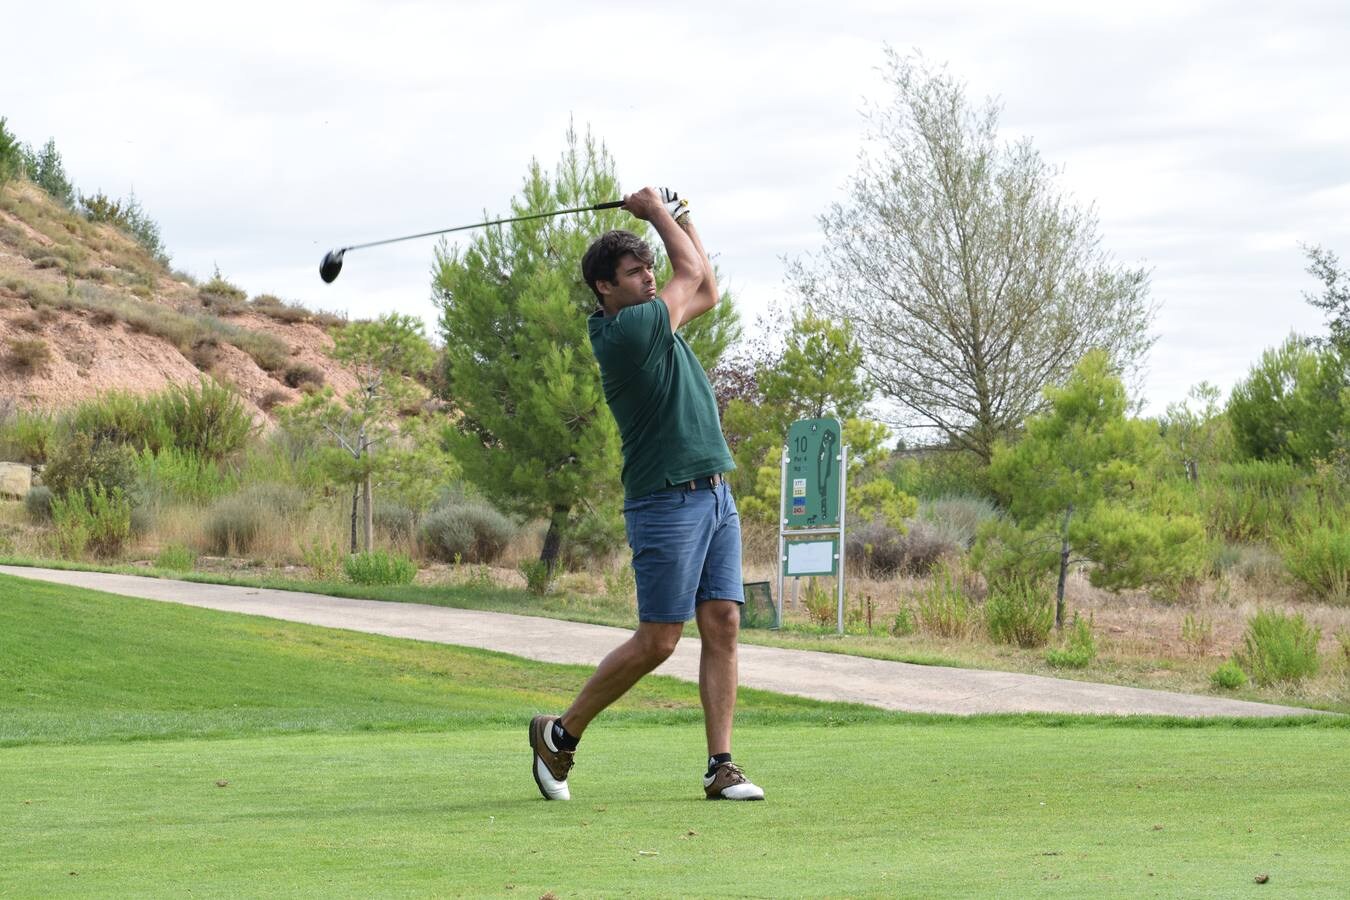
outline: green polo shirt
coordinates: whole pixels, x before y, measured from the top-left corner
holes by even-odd
[[[588,321],[591,344],[601,370],[603,390],[622,437],[624,497],[634,498],[697,478],[732,470],[735,466],[721,429],[715,398],[703,368],[683,337],[671,332],[668,308],[660,298],[627,307],[611,318],[598,310]]]

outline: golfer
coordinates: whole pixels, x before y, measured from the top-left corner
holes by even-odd
[[[605,397],[622,436],[624,513],[635,573],[639,624],[634,636],[607,655],[563,716],[536,716],[531,723],[532,771],[540,792],[548,800],[571,799],[567,779],[580,738],[593,719],[671,655],[689,618],[696,619],[702,644],[699,683],[709,758],[702,785],[708,799],[762,800],[765,794],[732,762],[731,735],[737,688],[737,641],[742,590],[740,525],[735,503],[722,474],[735,467],[722,433],[715,399],[704,370],[677,329],[716,306],[719,296],[712,268],[688,214],[688,204],[672,191],[647,188],[624,198],[623,208],[653,226],[662,239],[673,272],[670,281],[657,292],[651,247],[629,231],[610,231],[594,241],[582,260],[582,274],[600,304],[588,322],[592,347],[600,367]]]

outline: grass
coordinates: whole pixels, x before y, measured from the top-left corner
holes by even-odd
[[[573,778],[573,803],[540,801],[525,768],[524,722],[533,711],[559,709],[588,673],[586,669],[532,663],[500,655],[141,601],[0,576],[0,847],[0,895],[218,895],[653,896],[1232,896],[1251,889],[1258,873],[1288,897],[1339,896],[1350,870],[1350,813],[1334,786],[1350,764],[1350,746],[1341,722],[1213,723],[1061,717],[956,718],[906,715],[743,691],[736,752],[769,793],[764,804],[703,803],[696,783],[703,747],[696,688],[667,679],[650,678],[587,733]]]

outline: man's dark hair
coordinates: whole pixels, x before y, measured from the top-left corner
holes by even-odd
[[[596,296],[598,302],[604,301],[597,288],[597,281],[615,282],[619,258],[630,253],[645,265],[650,266],[654,261],[654,255],[649,245],[635,234],[624,230],[613,230],[604,234],[593,242],[584,255],[581,264],[583,277]]]

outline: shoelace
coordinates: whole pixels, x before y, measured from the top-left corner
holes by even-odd
[[[735,763],[727,762],[718,767],[718,769],[727,772],[732,784],[740,783],[746,780],[742,771]],[[714,779],[718,771],[714,770]]]

